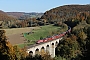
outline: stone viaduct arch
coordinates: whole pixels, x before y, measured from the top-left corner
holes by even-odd
[[[43,53],[41,52],[46,52],[50,54],[52,58],[55,57],[55,49],[58,44],[61,39],[62,41],[62,38],[58,38],[60,39],[53,40],[45,43],[38,44],[28,47],[27,51],[30,55],[34,56],[35,54],[39,54],[39,55]]]

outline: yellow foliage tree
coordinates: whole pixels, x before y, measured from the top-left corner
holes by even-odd
[[[27,55],[25,48],[23,49],[21,49],[17,46],[12,46],[8,40],[7,42],[7,37],[5,35],[5,31],[4,30],[0,30],[0,60],[18,60],[25,59]]]

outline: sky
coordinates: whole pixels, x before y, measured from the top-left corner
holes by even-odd
[[[66,5],[70,4],[68,5],[75,4],[90,4],[90,0],[0,0],[0,10],[1,10],[5,12],[43,12],[44,14],[44,12],[53,8],[65,5]]]

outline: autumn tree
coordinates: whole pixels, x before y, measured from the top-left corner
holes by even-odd
[[[4,30],[0,30],[0,60],[13,60],[14,58],[13,54],[14,56],[13,49],[13,48],[11,44],[7,41],[7,37],[5,35],[5,31]]]
[[[5,35],[5,31],[4,30],[0,30],[0,60],[24,60],[25,59],[27,55],[26,50],[26,48],[21,49],[17,46],[12,46],[8,40],[7,42],[7,37]]]

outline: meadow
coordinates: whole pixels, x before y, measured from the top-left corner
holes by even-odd
[[[35,44],[37,40],[38,40],[48,37],[52,36],[56,34],[59,34],[67,30],[63,29],[61,28],[63,27],[59,27],[51,25],[47,25],[45,26],[40,26],[40,28],[38,29],[33,29],[29,32],[28,33],[24,33],[24,36],[27,42],[24,43],[27,45]],[[18,45],[21,47],[25,44],[20,44],[22,45]]]

